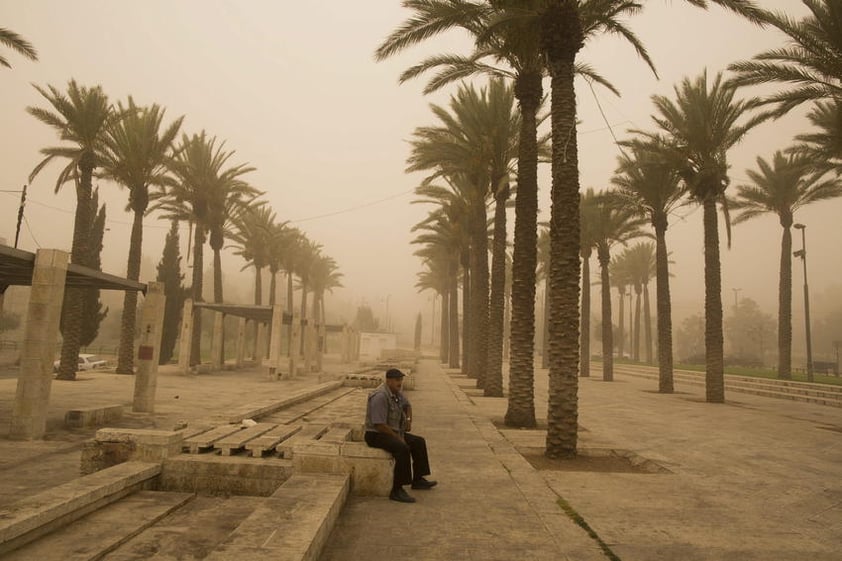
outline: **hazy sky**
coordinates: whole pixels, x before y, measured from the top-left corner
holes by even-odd
[[[426,216],[428,207],[410,204],[421,175],[403,174],[412,129],[433,123],[428,103],[445,103],[455,88],[426,99],[420,92],[424,82],[397,85],[400,71],[429,53],[467,51],[469,44],[459,33],[440,38],[434,45],[414,49],[384,63],[374,63],[372,53],[381,40],[408,15],[397,0],[222,1],[0,0],[0,25],[22,34],[37,47],[41,62],[32,63],[4,49],[14,68],[0,70],[0,190],[19,189],[40,157],[39,148],[58,143],[54,132],[24,112],[26,105],[46,106],[31,84],[51,84],[63,90],[71,77],[84,85],[100,84],[115,101],[132,94],[139,104],[160,103],[170,119],[185,114],[184,132],[205,130],[236,151],[234,162],[248,162],[258,169],[247,178],[262,191],[279,217],[302,229],[339,263],[346,284],[327,303],[350,314],[357,303],[368,302],[382,317],[388,296],[393,325],[409,331],[417,312],[423,310],[428,325],[431,305],[428,294],[418,296],[414,287],[420,263],[412,254],[410,227]],[[625,44],[604,38],[590,43],[579,57],[595,66],[623,92],[620,99],[601,89],[595,92],[616,135],[622,139],[627,128],[650,128],[651,94],[671,94],[673,85],[684,76],[724,70],[728,63],[781,44],[784,37],[770,30],[761,30],[716,7],[707,12],[687,7],[680,0],[647,0],[646,11],[629,22],[647,46],[661,76],[659,81]],[[724,303],[733,303],[733,288],[775,314],[781,228],[773,216],[734,228],[733,249],[722,251]],[[672,220],[667,240],[674,261],[672,286],[676,319],[702,310],[703,260],[701,211],[690,206]],[[69,250],[75,199],[71,188],[52,194],[59,165],[46,168],[30,187],[27,212],[30,229],[23,228],[21,248],[55,247]],[[579,87],[581,185],[600,189],[606,187],[615,167],[617,151],[592,93],[583,82]],[[840,200],[800,211],[795,220],[807,223],[811,290],[820,293],[837,280]],[[733,184],[741,183],[758,155],[767,158],[808,127],[802,111],[761,127],[730,154]],[[101,182],[101,199],[108,203],[109,222],[103,255],[104,271],[124,275],[131,216],[123,211],[127,195],[116,186]],[[149,215],[145,222],[143,254],[157,264],[168,224]],[[0,193],[0,236],[13,241],[18,194]],[[236,256],[223,256],[227,281],[241,284],[237,298],[251,299],[252,274],[238,272],[243,264]],[[763,6],[801,14],[804,8],[795,0],[761,0]],[[541,170],[541,219],[548,217],[549,168]],[[800,267],[794,270],[793,282],[797,288],[802,282]],[[799,314],[801,302],[796,296],[793,309]]]

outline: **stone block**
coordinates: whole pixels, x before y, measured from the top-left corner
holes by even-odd
[[[274,458],[270,459],[249,458],[236,456],[190,455],[182,455],[164,460],[159,481],[160,490],[218,495],[269,496],[294,473],[291,461]]]
[[[122,418],[123,409],[122,405],[113,404],[104,406],[73,409],[66,412],[65,417],[65,425],[69,428],[84,428],[97,426],[108,423],[117,421]]]

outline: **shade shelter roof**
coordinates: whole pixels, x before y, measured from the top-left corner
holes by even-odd
[[[139,291],[146,293],[146,284],[106,273],[76,264],[69,263],[67,272],[65,286],[72,288],[93,288],[105,290]],[[10,286],[16,285],[27,286],[31,285],[35,259],[34,253],[0,244],[0,293]]]
[[[266,305],[254,305],[232,304],[201,302],[194,302],[194,307],[223,313],[223,314],[246,318],[248,320],[268,323],[271,322],[273,307]],[[335,332],[339,332],[343,330],[343,325],[335,325],[325,324],[326,331]],[[284,311],[283,318],[283,325],[290,325],[292,321],[292,317],[290,313]]]

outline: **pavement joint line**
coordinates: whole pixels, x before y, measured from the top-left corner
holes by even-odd
[[[472,399],[468,398],[470,406],[465,408],[467,415],[494,455],[538,519],[547,534],[557,546],[559,552],[564,551],[569,545],[550,523],[562,520],[568,525],[573,525],[567,529],[583,532],[594,545],[600,549],[600,554],[605,553],[606,546],[595,532],[589,531],[589,527],[582,526],[564,509],[560,506],[559,500],[569,505],[569,503],[552,488],[547,483],[537,470],[527,461],[486,416],[478,412],[478,407]],[[526,463],[516,470],[511,469],[502,458],[512,454],[516,454]],[[465,395],[461,387],[445,372],[443,376],[454,395],[458,398],[460,394]],[[486,431],[493,431],[502,437],[505,443],[497,447],[491,445],[486,436]],[[556,497],[552,509],[540,508],[539,504],[546,501],[551,497]],[[614,561],[621,561],[612,552],[608,557]],[[540,487],[541,492],[534,491],[535,486]]]

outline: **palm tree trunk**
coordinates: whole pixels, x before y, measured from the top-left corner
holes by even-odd
[[[549,319],[548,315],[549,303],[549,277],[547,274],[544,279],[544,294],[542,312],[542,326],[541,365],[541,369],[547,369],[549,366],[548,343],[549,339],[548,328]]]
[[[503,397],[502,368],[503,334],[506,264],[506,202],[509,197],[509,189],[507,185],[497,191],[496,197],[492,257],[491,293],[489,308],[487,371],[485,382],[484,395],[488,397]]]
[[[643,284],[643,302],[644,324],[645,347],[646,355],[646,363],[651,365],[653,362],[653,350],[651,309],[648,288],[648,284]]]
[[[213,263],[214,285],[214,303],[222,304],[223,300],[222,272],[221,265],[221,245],[218,247],[213,247]]]
[[[287,280],[287,299],[286,306],[290,315],[290,320],[292,323],[293,313],[293,300],[294,296],[293,277],[292,270],[286,272]],[[290,327],[287,331],[287,347],[289,355],[292,356],[292,324],[291,322]]]
[[[489,280],[487,216],[484,197],[479,197],[472,209],[474,217],[471,221],[472,234],[471,268],[472,272],[471,307],[471,337],[473,344],[471,355],[471,364],[468,375],[477,379],[476,387],[485,388],[487,369],[488,341],[489,305]]]
[[[203,291],[203,248],[205,241],[205,236],[203,224],[197,224],[195,229],[193,255],[192,290],[192,298],[194,302],[199,302],[203,301],[202,293]],[[192,336],[191,340],[190,363],[192,365],[200,364],[201,360],[200,350],[202,331],[202,317],[201,308],[194,308],[194,319]]]
[[[450,368],[460,368],[460,342],[459,331],[458,282],[458,265],[456,265],[451,279],[448,302],[449,306],[448,317],[449,325],[448,330],[449,336],[448,355]]]
[[[269,305],[274,306],[276,302],[276,295],[277,281],[276,277],[277,271],[273,271],[270,267],[270,282]],[[262,279],[260,283],[261,284],[260,288],[262,291]],[[256,269],[256,275],[260,274]]]
[[[636,282],[634,286],[635,294],[635,304],[633,334],[633,355],[632,357],[635,362],[640,362],[640,339],[641,317],[641,285]]]
[[[120,374],[133,374],[134,339],[137,307],[137,291],[125,291],[121,323],[121,328],[117,367],[115,371]],[[127,278],[136,282],[139,278],[142,242],[142,221],[145,209],[134,211],[127,267]]]
[[[602,314],[602,344],[603,366],[603,381],[613,381],[613,331],[609,272],[610,258],[608,251],[603,250],[599,252],[598,258],[600,265],[601,280]]]
[[[721,278],[716,200],[712,197],[708,197],[703,203],[705,280],[705,333],[706,355],[706,401],[713,403],[723,403],[725,398],[724,389],[723,324],[721,294]]]
[[[540,73],[520,73],[515,81],[514,92],[520,105],[521,121],[518,150],[517,181],[518,188],[516,194],[511,299],[511,348],[509,374],[509,396],[504,421],[507,426],[531,428],[536,426],[534,402],[534,363],[535,303],[537,252],[537,223],[538,201],[537,165],[538,159],[536,113],[543,94]]]
[[[574,60],[583,40],[577,2],[570,0],[557,0],[550,5],[545,30],[552,46],[548,52],[551,70],[552,172],[550,238],[549,374],[546,455],[551,458],[575,456],[577,451],[578,413],[579,325],[580,237],[580,205],[576,119],[576,100],[574,86]]]
[[[621,286],[617,288],[619,292],[618,321],[618,341],[617,346],[618,358],[622,360],[624,356],[625,320],[624,321],[625,305],[625,286]],[[613,355],[613,348],[612,353]]]
[[[791,379],[792,315],[792,266],[791,262],[792,248],[792,240],[790,227],[792,221],[790,217],[789,224],[784,224],[781,245],[779,281],[778,343],[778,379]]]
[[[669,284],[668,253],[665,238],[667,225],[665,216],[656,218],[655,222],[656,240],[656,285],[657,294],[656,303],[657,315],[659,367],[659,393],[674,393],[673,368],[672,331],[671,312],[671,300]]]
[[[472,273],[470,267],[470,259],[464,259],[462,264],[463,270],[462,305],[462,355],[461,374],[469,376],[469,361],[471,349],[469,344],[471,333],[471,309],[470,311],[471,279]]]
[[[449,321],[449,305],[450,289],[449,288],[440,294],[440,320],[439,359],[442,364],[447,364],[449,360],[450,344]]]
[[[308,288],[306,282],[302,278],[301,291],[301,309],[302,331],[302,336],[300,339],[300,345],[298,351],[300,355],[304,355],[304,344],[306,337],[303,335],[305,326],[308,325],[307,314],[307,298]]]
[[[89,239],[92,222],[92,174],[94,167],[94,155],[85,153],[80,160],[78,166],[80,177],[76,185],[77,205],[74,221],[74,230],[71,251],[71,262],[86,266],[90,263],[89,246]],[[84,295],[83,289],[70,288],[66,292],[62,311],[63,319],[62,348],[57,379],[66,380],[75,380],[79,354]]]
[[[582,282],[580,330],[580,346],[581,352],[580,373],[580,377],[589,377],[590,361],[590,271],[589,263],[590,259],[590,250],[582,258]],[[610,294],[609,296],[609,306],[610,304]]]

